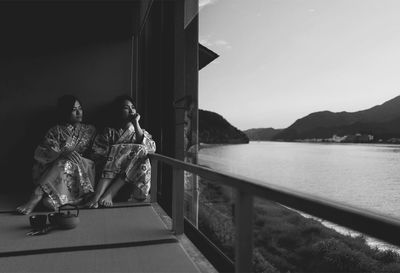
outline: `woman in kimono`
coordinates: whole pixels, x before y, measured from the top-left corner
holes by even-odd
[[[95,132],[94,126],[82,123],[83,113],[81,104],[77,98],[71,95],[65,95],[58,99],[59,123],[47,132],[42,142],[36,149],[34,153],[33,180],[36,186],[28,202],[16,208],[16,211],[22,214],[28,214],[32,212],[38,203],[42,200],[44,205],[54,210],[60,206],[66,204],[79,204],[90,193],[94,192],[94,162],[86,157],[91,154],[90,149],[94,140]]]
[[[156,146],[150,134],[140,127],[140,115],[136,111],[133,100],[130,96],[120,96],[114,100],[113,104],[114,120],[114,128],[105,128],[104,132],[96,137],[93,147],[94,153],[98,160],[104,166],[101,175],[99,182],[96,188],[95,193],[87,206],[95,209],[99,205],[107,207],[113,206],[113,198],[125,184],[131,185],[132,197],[138,200],[145,200],[148,195],[150,189],[151,169],[150,163],[147,154],[155,152]]]

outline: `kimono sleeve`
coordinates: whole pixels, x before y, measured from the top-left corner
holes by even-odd
[[[52,127],[46,134],[42,142],[35,150],[34,155],[34,159],[38,162],[42,164],[47,164],[54,161],[58,158],[62,151],[60,145],[60,133],[57,127]]]
[[[156,150],[156,145],[154,140],[153,140],[151,135],[145,130],[143,130],[144,137],[143,138],[142,143],[146,148],[148,153],[154,153]]]

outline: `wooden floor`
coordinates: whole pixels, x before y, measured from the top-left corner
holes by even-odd
[[[80,210],[80,224],[73,230],[52,230],[47,234],[39,236],[29,236],[25,234],[31,230],[28,216],[15,215],[13,211],[20,200],[0,196],[0,272],[7,272],[199,272],[199,268],[194,264],[178,240],[164,224],[151,204],[146,204],[124,207],[102,209]]]

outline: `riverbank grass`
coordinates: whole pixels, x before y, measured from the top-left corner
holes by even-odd
[[[304,217],[297,212],[271,201],[256,199],[255,204],[253,224],[254,235],[253,272],[358,272],[400,272],[400,255],[392,250],[380,250],[375,247],[370,247],[363,236],[353,237],[341,234],[334,230],[323,225],[317,220]],[[207,236],[229,257],[234,261],[234,249],[235,227],[233,213],[233,195],[230,188],[212,184],[202,180],[200,190],[199,228]]]

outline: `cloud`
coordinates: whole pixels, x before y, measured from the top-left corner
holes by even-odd
[[[215,40],[217,41],[212,41],[210,36],[209,35],[205,37],[199,37],[199,43],[206,47],[209,47],[210,49],[214,48],[230,49],[233,47],[225,40],[221,39]]]
[[[221,46],[225,46],[229,43],[227,41],[223,40],[219,40],[215,41],[215,44]]]
[[[215,3],[216,2],[218,1],[216,0],[199,0],[199,10],[200,10],[207,6]]]
[[[206,36],[208,37],[199,37],[199,43],[203,45],[210,48],[217,48],[215,47],[227,49],[232,49],[232,46],[225,40],[221,39],[215,40],[217,41],[212,41],[210,36]]]
[[[211,47],[214,45],[212,44],[214,43],[210,42],[209,37],[199,37],[199,43],[205,46],[206,47]]]
[[[231,49],[233,47],[225,40],[217,40],[216,42],[215,40],[215,45],[218,46],[223,47],[227,49]]]

